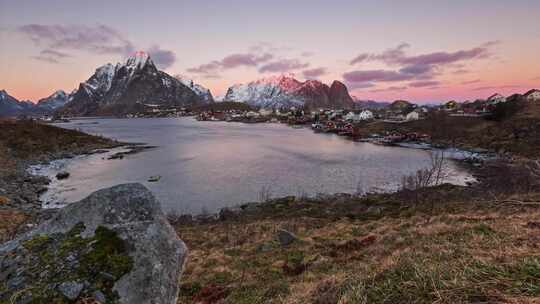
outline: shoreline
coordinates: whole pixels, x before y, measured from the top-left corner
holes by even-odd
[[[476,182],[474,176],[468,167],[460,165],[458,161],[449,158],[445,161],[449,164],[445,166],[449,174],[445,178],[446,181],[455,185],[465,186]],[[400,190],[400,181],[396,179],[395,181],[387,185],[381,189],[376,189],[370,186],[368,189],[363,189],[363,192],[394,193]],[[223,204],[217,204],[220,207],[212,208],[211,212],[218,214],[222,208],[229,208],[249,202],[251,202],[253,198],[249,198],[245,200],[223,201]],[[335,189],[338,191],[326,192],[322,192],[326,195],[339,195],[345,193],[349,195],[354,195],[358,192],[354,190],[356,189],[346,190]],[[278,194],[276,197],[294,195],[298,193],[293,191],[294,192],[288,192]],[[187,212],[193,216],[199,215],[205,211],[190,210],[192,211]],[[321,193],[317,191],[309,192],[309,197],[314,197]],[[68,190],[64,187],[57,191],[53,190],[56,195],[62,191]],[[403,149],[410,149],[410,147],[397,147]],[[286,125],[282,125],[283,129],[288,127]],[[361,153],[362,149],[358,149],[358,153]],[[401,152],[397,151],[393,153],[399,154]],[[173,207],[170,212],[175,212]],[[142,146],[146,148],[150,146]],[[228,126],[224,126],[225,129]],[[304,130],[307,132],[310,130]],[[117,153],[121,155],[123,153]],[[78,199],[81,196],[77,196]]]
[[[50,189],[52,180],[50,176],[46,177],[37,175],[33,175],[30,171],[33,166],[49,166],[51,162],[72,159],[76,157],[82,157],[107,152],[111,149],[127,149],[127,151],[119,151],[113,154],[110,159],[120,159],[129,154],[138,153],[147,149],[155,148],[155,146],[149,146],[143,143],[123,143],[106,139],[106,143],[95,146],[84,148],[71,148],[55,153],[48,153],[44,152],[34,159],[17,161],[17,168],[14,172],[14,177],[12,182],[8,182],[4,181],[3,184],[11,184],[12,186],[5,189],[0,188],[7,194],[8,198],[13,204],[6,206],[14,208],[29,215],[31,227],[42,220],[43,214],[46,218],[48,213],[54,212],[54,208],[44,208],[41,196]],[[465,160],[458,160],[448,159],[476,179],[473,169],[477,169],[483,164],[476,162],[469,163]],[[21,191],[21,196],[26,198],[26,203],[17,203],[23,201],[13,194]],[[339,196],[345,194],[341,193],[325,193],[326,196]],[[382,192],[387,194],[399,191],[399,189],[395,189]],[[218,210],[214,214],[218,214],[224,209],[235,208],[233,207],[224,207]],[[415,149],[415,147],[403,146],[400,148]],[[236,203],[236,206],[246,204],[244,203]],[[64,130],[68,130],[61,127],[52,126]],[[355,195],[354,193],[348,193],[344,195]],[[196,212],[191,214],[191,216],[197,216]],[[80,133],[86,136],[92,136],[85,133]],[[467,182],[464,184],[471,184]]]

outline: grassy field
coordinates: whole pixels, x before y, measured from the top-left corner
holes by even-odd
[[[28,121],[18,121],[4,120],[0,122],[0,148],[2,152],[2,158],[0,161],[12,163],[17,160],[38,159],[51,155],[61,153],[77,153],[98,148],[118,146],[120,143],[104,138],[90,135],[74,130],[68,130],[45,124]]]
[[[269,201],[259,211],[205,223],[173,222],[180,238],[185,241],[190,251],[183,278],[179,303],[319,303],[324,304],[343,303],[540,303],[540,203],[540,192],[533,191],[514,193],[493,192],[495,198],[489,202],[481,188],[476,189],[444,185],[421,190],[419,201],[410,193],[372,195],[362,198],[347,196],[326,200],[291,197]],[[298,240],[287,246],[281,246],[275,235],[281,228],[296,234]]]

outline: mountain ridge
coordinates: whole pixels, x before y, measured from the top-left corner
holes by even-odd
[[[237,84],[229,87],[223,101],[228,101],[245,102],[251,106],[265,108],[296,107],[301,107],[303,106],[313,108],[319,107],[342,108],[351,108],[355,105],[353,100],[344,84],[336,80],[329,86],[317,80],[307,80],[303,82],[298,81],[292,75],[282,75],[255,80],[244,84]]]

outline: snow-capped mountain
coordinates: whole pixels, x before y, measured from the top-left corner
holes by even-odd
[[[540,90],[536,89],[532,89],[530,90],[524,94],[525,98],[530,101],[536,101],[540,100]]]
[[[230,101],[244,102],[252,106],[264,108],[275,108],[299,106],[314,108],[322,107],[327,108],[349,108],[353,106],[353,101],[349,94],[345,85],[338,81],[334,81],[330,87],[316,80],[308,80],[304,82],[300,82],[289,75],[283,75],[261,79],[245,84],[238,84],[229,88],[223,100]]]
[[[15,116],[23,114],[28,114],[34,110],[35,106],[32,102],[28,101],[20,101],[13,97],[8,94],[5,90],[0,90],[0,117],[8,117]]]
[[[45,112],[51,112],[63,106],[67,103],[69,96],[62,90],[58,90],[51,95],[45,98],[39,100],[37,104],[37,107]]]
[[[507,98],[502,95],[497,93],[487,98],[487,102],[490,104],[496,104],[501,102],[505,102]]]
[[[186,106],[204,104],[213,102],[211,94],[203,97],[181,81],[166,73],[158,70],[149,55],[144,52],[137,52],[134,56],[130,57],[123,63],[107,64],[96,69],[95,73],[85,82],[81,83],[78,89],[71,94],[66,105],[60,110],[64,113],[83,116],[90,115],[118,115],[133,112],[143,108],[145,104],[172,106]]]
[[[183,84],[188,87],[193,91],[205,101],[210,102],[214,101],[214,99],[209,89],[206,88],[199,84],[194,83],[194,81],[190,79],[184,77],[180,75],[176,75],[175,78],[178,80]]]

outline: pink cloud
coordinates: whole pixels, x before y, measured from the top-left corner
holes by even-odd
[[[309,65],[309,63],[305,63],[301,62],[297,59],[281,59],[271,62],[270,62],[260,67],[259,70],[260,73],[273,72],[279,72],[281,73],[299,69],[307,68]]]
[[[391,87],[380,89],[370,90],[371,94],[372,93],[389,92],[402,91],[407,89],[407,87],[403,86],[391,86]]]
[[[355,71],[344,73],[343,76],[344,80],[349,83],[368,82],[374,81],[389,82],[403,81],[407,80],[411,80],[415,78],[415,74],[409,74],[388,70],[365,70],[361,71]]]
[[[319,68],[315,68],[306,70],[305,69],[302,73],[305,78],[316,78],[321,76],[327,73],[327,72],[326,68],[322,67]]]
[[[409,83],[409,86],[412,87],[416,88],[425,87],[434,87],[439,85],[441,83],[438,81],[419,81],[417,82],[413,82]]]
[[[470,80],[461,82],[462,85],[466,85],[473,84],[481,82],[481,80],[480,79],[476,79],[474,80]]]
[[[231,69],[243,66],[257,66],[262,63],[267,62],[272,59],[273,59],[274,55],[267,53],[262,54],[250,53],[239,53],[235,54],[232,54],[225,57],[220,60],[215,60],[205,64],[199,65],[199,66],[187,69],[188,72],[199,74],[214,74],[222,70]]]

